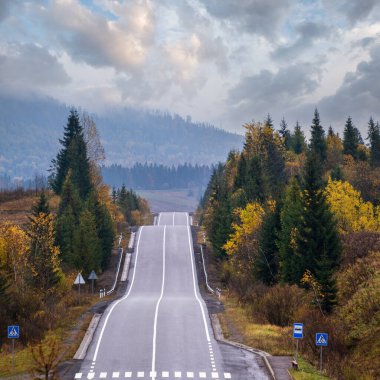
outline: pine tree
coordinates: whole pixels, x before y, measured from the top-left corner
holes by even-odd
[[[269,113],[268,112],[267,116],[264,121],[264,126],[265,126],[269,127],[273,129],[273,122]]]
[[[380,166],[380,128],[378,122],[375,126],[375,124],[372,117],[371,117],[368,124],[368,137],[370,144],[370,162],[371,166],[375,167],[376,166]]]
[[[291,148],[296,154],[300,154],[305,151],[306,147],[306,142],[305,137],[297,120],[294,130],[293,134],[291,136]]]
[[[343,139],[343,153],[349,155],[350,155],[355,158],[357,158],[357,150],[359,142],[358,139],[358,131],[353,125],[351,117],[348,117],[348,118],[345,125]]]
[[[246,180],[243,186],[248,202],[253,201],[263,201],[265,198],[265,193],[262,166],[260,161],[258,157],[254,155],[251,159],[248,164]]]
[[[235,189],[242,188],[243,188],[244,185],[246,180],[247,172],[247,162],[244,153],[241,153],[240,156],[237,169],[237,173],[235,178],[234,185]]]
[[[315,109],[313,121],[312,120],[311,132],[310,149],[322,164],[326,160],[327,156],[327,149],[324,129],[323,128],[320,123],[319,113],[317,109]]]
[[[339,236],[337,230],[336,223],[326,201],[324,193],[322,190],[322,170],[319,159],[315,153],[311,152],[308,155],[304,170],[303,183],[301,223],[297,241],[297,248],[300,256],[297,276],[299,281],[308,268],[321,285],[323,294],[326,296],[324,308],[327,312],[333,305],[334,292],[333,279],[329,278],[327,282],[328,275],[325,273],[328,269],[332,273],[336,268],[339,262],[341,246]]]

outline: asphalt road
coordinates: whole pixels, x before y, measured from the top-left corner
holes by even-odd
[[[75,375],[75,379],[115,379],[119,378],[142,379],[186,379],[190,378],[199,379],[239,379],[243,377],[237,376],[225,369],[221,348],[213,337],[210,321],[205,304],[199,293],[188,213],[161,213],[157,219],[157,226],[145,226],[139,229],[136,247],[129,276],[129,286],[125,295],[108,308],[102,318],[79,372]]]

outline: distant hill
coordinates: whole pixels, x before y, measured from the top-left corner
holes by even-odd
[[[232,149],[240,149],[244,138],[238,134],[233,134],[204,123],[193,123],[189,117],[185,119],[180,116],[162,112],[125,108],[112,111],[105,115],[93,115],[106,151],[107,158],[105,165],[117,164],[128,167],[137,162],[144,163],[157,163],[170,166],[188,163],[210,165],[224,160],[228,152]],[[70,108],[52,99],[27,99],[23,100],[0,96],[0,175],[19,176],[26,178],[31,178],[37,173],[45,172],[49,168],[51,159],[55,156],[59,148],[58,138],[61,138]]]

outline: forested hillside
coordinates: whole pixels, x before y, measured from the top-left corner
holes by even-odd
[[[188,163],[210,165],[223,160],[230,149],[240,149],[243,140],[242,136],[229,133],[206,124],[192,122],[189,117],[185,119],[177,115],[155,111],[124,108],[108,112],[106,116],[96,115],[91,115],[92,119],[96,122],[101,140],[107,154],[106,165],[118,164],[127,168],[138,162],[156,163],[170,166]],[[19,176],[30,179],[36,173],[45,173],[49,167],[51,158],[59,147],[58,140],[62,127],[65,123],[70,108],[51,99],[27,99],[23,100],[0,96],[0,175]]]
[[[196,187],[197,188],[204,188],[207,186],[212,170],[211,166],[201,165],[189,165],[187,164],[169,167],[164,165],[150,164],[151,165],[146,164],[136,164],[130,168],[126,168],[119,165],[113,165],[106,167],[102,167],[102,174],[105,182],[111,186],[119,187],[124,184],[127,188],[140,189],[152,189],[157,190],[183,188],[183,189]]]
[[[200,219],[207,233],[208,242],[219,262],[219,273],[225,285],[249,311],[254,321],[286,326],[296,322],[304,322],[305,337],[301,343],[301,353],[315,364],[319,363],[314,338],[316,332],[324,331],[330,334],[328,358],[325,365],[332,376],[339,379],[374,379],[380,377],[379,368],[376,363],[380,347],[380,260],[380,126],[370,117],[368,125],[368,135],[363,139],[350,117],[346,122],[343,139],[330,128],[326,134],[316,109],[310,130],[311,138],[308,145],[298,125],[291,132],[283,119],[280,129],[276,131],[269,116],[263,123],[245,124],[246,134],[243,151],[231,151],[226,162],[217,167],[214,171],[199,209]]]

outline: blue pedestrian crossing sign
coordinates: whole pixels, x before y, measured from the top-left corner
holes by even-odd
[[[301,323],[294,323],[293,328],[293,338],[298,339],[302,339],[303,337],[303,324]]]
[[[20,333],[19,326],[15,326],[15,325],[13,326],[8,326],[8,338],[13,339],[18,339],[20,337]]]
[[[316,333],[316,346],[327,346],[328,344],[328,334],[326,333]]]

